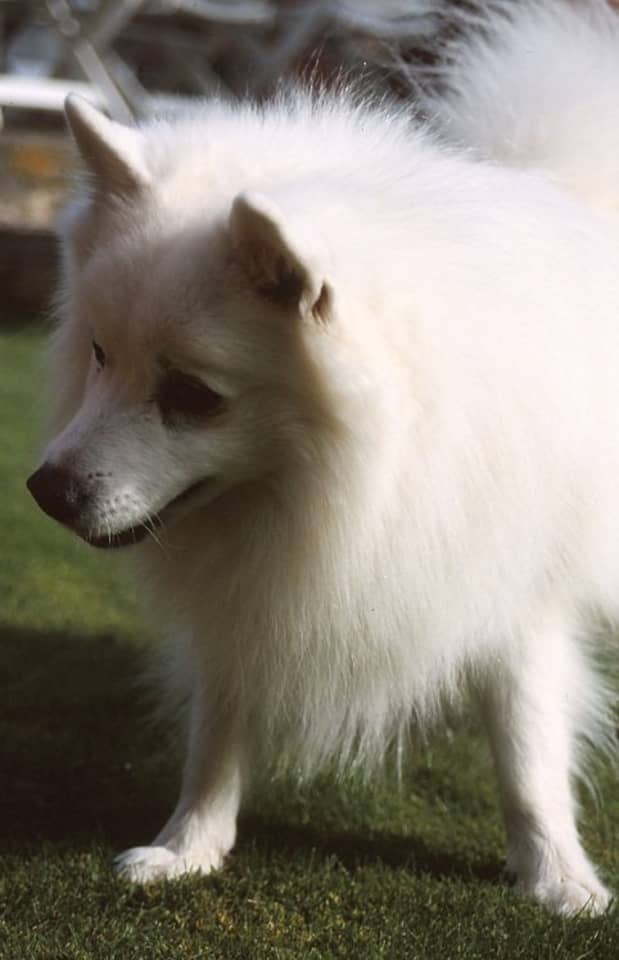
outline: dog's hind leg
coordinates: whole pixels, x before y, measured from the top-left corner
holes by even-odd
[[[552,910],[564,914],[603,912],[609,902],[609,895],[600,882],[581,845],[576,826],[576,801],[571,780],[578,767],[578,732],[588,733],[587,712],[596,704],[596,683],[589,665],[573,640],[574,632],[564,616],[552,614],[503,652],[488,667],[484,689],[484,713],[497,770],[508,837],[508,870],[515,875],[519,887]]]
[[[157,879],[177,877],[189,873],[207,873],[220,867],[225,856],[234,844],[236,833],[236,821],[242,795],[244,750],[239,728],[227,709],[207,709],[205,691],[197,684],[193,692],[190,716],[187,757],[183,774],[181,792],[175,811],[151,845],[132,848],[117,857],[116,866],[121,876],[133,881],[142,883]]]

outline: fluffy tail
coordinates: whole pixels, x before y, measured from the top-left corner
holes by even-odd
[[[541,170],[554,181],[598,208],[619,211],[619,13],[603,0],[487,0],[476,13],[457,14],[463,28],[457,39],[447,43],[439,72],[443,94],[426,98],[427,112],[448,139],[467,146],[502,164]]]

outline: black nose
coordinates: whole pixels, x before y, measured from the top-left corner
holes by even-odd
[[[77,527],[90,498],[89,494],[70,470],[45,462],[27,481],[27,487],[41,509],[55,520],[70,527]]]

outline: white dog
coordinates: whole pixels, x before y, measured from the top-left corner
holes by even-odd
[[[612,739],[608,692],[594,665],[589,637],[619,614],[619,231],[608,211],[619,199],[619,26],[601,2],[583,8],[549,0],[542,3],[492,4],[485,32],[449,48],[445,70],[451,92],[431,105],[436,121],[461,148],[441,145],[434,134],[413,127],[405,109],[356,101],[354,95],[294,93],[264,107],[204,103],[179,116],[130,129],[112,122],[71,96],[66,116],[91,179],[66,224],[64,281],[55,349],[56,433],[29,485],[41,508],[97,547],[131,545],[144,581],[174,632],[174,678],[191,698],[187,757],[178,807],[152,845],[129,850],[118,859],[120,872],[137,882],[217,868],[234,843],[237,811],[253,767],[288,762],[309,772],[328,760],[371,764],[409,724],[434,722],[444,705],[471,696],[480,706],[495,758],[509,839],[509,864],[522,888],[556,912],[603,911],[610,899],[578,841],[574,787],[584,741]],[[603,213],[549,181],[549,177],[594,201]]]

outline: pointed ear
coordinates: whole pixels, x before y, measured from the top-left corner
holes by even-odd
[[[147,185],[150,178],[144,162],[142,138],[139,132],[109,119],[82,97],[70,93],[65,100],[65,113],[68,124],[83,161],[100,187],[124,194],[133,192]]]
[[[315,240],[302,224],[286,216],[270,198],[258,193],[247,192],[237,195],[233,202],[229,222],[230,233],[245,267],[256,289],[264,296],[285,307],[295,308],[302,314],[312,313],[321,320],[326,319],[330,297],[330,289],[320,268],[320,258]]]

